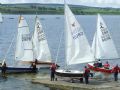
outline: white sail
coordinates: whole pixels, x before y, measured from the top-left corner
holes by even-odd
[[[30,34],[28,25],[25,19],[21,16],[20,17],[20,18],[18,26],[18,31],[16,45],[15,60],[24,61],[33,61],[33,56],[32,43],[30,38]]]
[[[94,53],[96,59],[112,59],[119,58],[118,54],[113,41],[108,29],[103,19],[100,15],[101,14],[98,14],[97,29],[96,33],[95,31],[94,39],[92,45],[92,49]]]
[[[65,41],[66,48],[65,46],[66,50],[66,61],[68,62],[66,62],[68,65],[72,64],[85,63],[94,61],[94,57],[91,51],[91,49],[86,37],[81,26],[80,25],[73,14],[68,6],[68,5],[65,4],[65,35],[66,41],[65,39],[66,43]]]
[[[38,60],[38,61],[47,62],[51,62],[51,55],[48,45],[44,32],[42,26],[38,17],[36,17],[35,26],[35,28],[32,40],[33,40],[33,44],[34,54],[34,58]]]
[[[0,23],[4,22],[3,21],[3,18],[1,12],[0,14]]]

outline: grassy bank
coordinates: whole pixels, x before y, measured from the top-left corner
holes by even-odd
[[[57,6],[57,5],[53,7],[52,5],[50,6],[42,5],[44,6],[36,5],[38,6],[34,5],[0,5],[0,11],[1,13],[10,14],[37,14],[35,13],[40,14],[64,14],[64,9],[62,4],[62,6],[60,5]],[[90,15],[99,13],[104,14],[120,14],[120,9],[108,8],[97,8],[93,7],[77,6],[70,6],[70,7],[74,14],[86,15]]]

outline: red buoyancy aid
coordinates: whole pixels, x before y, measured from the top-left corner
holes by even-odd
[[[56,65],[54,64],[52,64],[50,68],[52,72],[55,72],[56,68]]]
[[[107,62],[105,65],[104,63],[104,68],[109,68],[110,66]]]
[[[90,71],[88,68],[85,68],[84,76],[85,76],[89,75]]]
[[[112,72],[117,73],[119,73],[120,72],[120,68],[117,66],[115,66],[112,71]]]

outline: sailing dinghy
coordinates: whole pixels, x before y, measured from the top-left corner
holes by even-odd
[[[101,15],[99,14],[98,13],[97,27],[97,31],[95,33],[92,45],[92,50],[94,54],[94,57],[97,61],[98,59],[103,60],[115,60],[119,58],[118,54],[116,49],[112,38],[106,25]],[[105,69],[104,67],[102,68],[98,67],[94,67],[93,63],[88,63],[88,67],[92,70],[98,72],[106,73],[107,75],[107,73],[110,74],[112,73],[112,68],[110,69]]]
[[[32,39],[33,46],[34,60],[36,59],[37,60],[36,64],[39,65],[39,68],[50,68],[51,63],[52,65],[51,55],[48,45],[46,37],[42,27],[42,25],[38,17],[36,15],[35,22],[35,28],[34,33]]]
[[[66,3],[65,6],[65,43],[66,59],[66,65],[79,64],[86,63],[94,61],[94,57],[91,51],[91,49],[87,39],[81,26],[78,22],[70,9]],[[84,72],[82,71],[77,70],[61,69],[57,69],[55,73],[57,77],[58,76],[65,77],[75,78],[79,77],[77,78],[83,77]],[[66,67],[67,69],[67,66]]]
[[[29,28],[27,23],[25,19],[21,16],[20,17],[18,27],[18,31],[16,45],[15,58],[14,63],[16,64],[12,66],[8,66],[7,64],[7,68],[6,73],[23,73],[32,72],[36,72],[37,70],[36,68],[36,71],[33,71],[33,68],[29,66],[32,64],[29,62],[33,61],[33,55],[32,44],[30,36]]]

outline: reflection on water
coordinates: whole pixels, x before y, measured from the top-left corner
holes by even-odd
[[[31,82],[32,78],[35,78],[37,74],[36,75],[34,74],[18,74],[20,75],[16,74],[10,74],[12,75],[8,75],[5,79],[4,77],[0,77],[0,90],[49,90],[49,88],[48,87],[44,87],[43,85],[36,84],[32,84]]]

